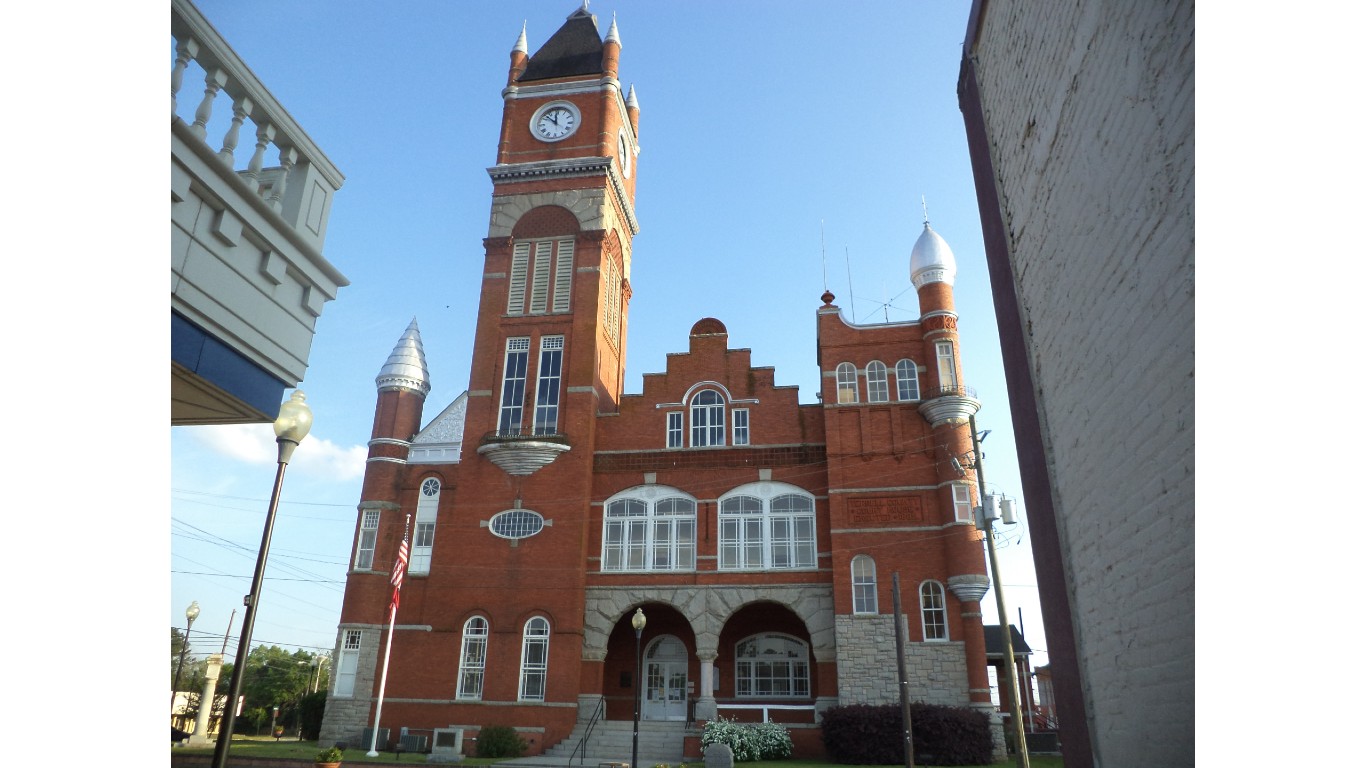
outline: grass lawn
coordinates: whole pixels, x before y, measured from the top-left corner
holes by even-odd
[[[230,755],[239,757],[290,758],[311,761],[320,750],[315,742],[301,742],[286,738],[279,741],[269,737],[237,737],[233,739]],[[427,764],[425,754],[404,753],[396,759],[394,752],[381,753],[377,758],[366,758],[367,747],[355,746],[344,751],[342,768],[371,762]],[[847,768],[836,764],[796,760],[762,761],[737,764],[743,768]],[[1030,768],[1062,768],[1062,757],[1055,755],[1030,755]],[[486,766],[501,761],[497,759],[467,757],[460,765],[467,766]],[[176,754],[213,754],[213,747],[201,748],[172,747]],[[1010,768],[1016,764],[1013,760],[992,766],[976,766],[967,768]],[[686,768],[702,768],[703,763],[688,763]],[[898,766],[875,766],[858,768],[902,768]]]

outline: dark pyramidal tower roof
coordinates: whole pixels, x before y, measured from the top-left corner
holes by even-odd
[[[538,80],[571,76],[601,74],[603,46],[594,16],[584,8],[579,8],[569,16],[563,26],[529,59],[526,70],[517,80],[521,83]]]

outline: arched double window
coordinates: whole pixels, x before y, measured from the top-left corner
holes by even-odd
[[[947,625],[947,613],[943,586],[935,581],[926,581],[921,584],[920,593],[923,639],[927,641],[945,641],[949,640]]]
[[[463,631],[459,667],[457,698],[464,699],[481,699],[482,690],[489,632],[488,621],[482,617],[475,616],[465,622]]]
[[[837,404],[858,403],[857,370],[852,363],[845,362],[837,365],[836,370]]]
[[[686,493],[664,486],[640,486],[624,491],[609,499],[604,505],[603,541],[601,571],[678,570],[694,570],[695,563],[696,501]]]
[[[524,626],[522,643],[521,670],[518,699],[522,701],[545,701],[548,667],[548,650],[550,635],[549,623],[545,618],[537,616],[528,620]]]
[[[868,403],[880,403],[889,401],[888,373],[886,365],[880,361],[873,360],[867,364],[865,371],[868,393]]]
[[[878,613],[877,604],[877,586],[875,562],[872,557],[864,554],[854,556],[851,562],[851,579],[853,595],[853,609],[855,614],[874,614]]]
[[[773,633],[765,633],[752,636],[738,642],[735,647],[735,693],[736,697],[793,698],[810,697],[810,658],[807,644],[790,636]]]
[[[815,501],[813,496],[800,488],[784,483],[763,481],[739,487],[722,496],[718,502],[720,541],[718,570],[799,569],[816,567],[815,526]]]
[[[918,370],[915,362],[909,359],[901,359],[896,365],[896,372],[898,400],[903,402],[920,400],[920,394],[918,376]]]
[[[690,406],[691,428],[691,446],[696,447],[720,446],[725,444],[725,408],[724,399],[717,391],[705,389],[698,392],[692,399]]]

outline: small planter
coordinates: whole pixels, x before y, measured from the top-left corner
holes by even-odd
[[[342,757],[342,752],[337,746],[320,751],[315,758],[314,764],[315,768],[340,768]]]
[[[336,762],[315,762],[314,764],[315,768],[337,768],[341,765],[340,761]]]

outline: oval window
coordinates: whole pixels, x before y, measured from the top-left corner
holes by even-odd
[[[509,539],[518,539],[530,537],[540,532],[544,526],[544,518],[536,512],[523,509],[511,509],[496,514],[489,520],[489,529],[497,536]]]

